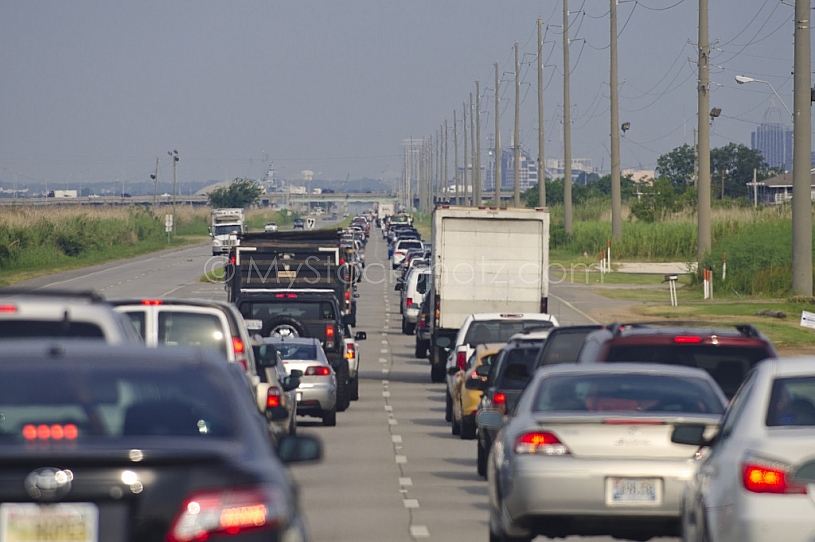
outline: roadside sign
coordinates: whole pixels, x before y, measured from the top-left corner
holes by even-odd
[[[316,222],[317,221],[313,218],[307,218],[306,221],[306,225],[309,230],[310,230],[314,229]]]
[[[815,329],[815,313],[810,312],[806,311],[802,311],[801,319],[800,322],[800,326],[804,327],[813,328]]]
[[[167,232],[171,232],[173,228],[173,216],[172,214],[169,214],[165,215],[165,231]]]

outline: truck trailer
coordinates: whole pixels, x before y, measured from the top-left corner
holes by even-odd
[[[245,218],[245,212],[243,208],[221,208],[212,210],[211,219],[210,234],[212,238],[212,255],[219,255],[227,254],[233,246],[239,245],[240,240],[240,236],[246,233]]]

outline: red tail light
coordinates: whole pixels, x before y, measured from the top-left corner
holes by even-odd
[[[236,263],[236,256],[232,255],[229,260],[231,265],[235,265]]]
[[[419,322],[419,327],[423,329],[427,327],[427,323],[425,320],[426,315],[421,315]]]
[[[244,343],[240,337],[232,337],[232,344],[233,350],[235,357],[235,361],[241,364],[244,370],[248,370],[248,365],[245,352],[245,347]]]
[[[517,437],[514,444],[514,450],[516,454],[522,454],[545,455],[554,456],[569,455],[570,451],[559,440],[552,432],[530,432]]]
[[[506,397],[505,393],[501,392],[497,392],[493,397],[493,404],[497,406],[503,405],[504,407],[506,404]]]
[[[42,424],[36,425],[32,424],[28,424],[23,427],[22,432],[24,439],[29,441],[36,440],[75,440],[78,436],[78,427],[74,424],[51,424],[53,425]]]
[[[276,386],[271,386],[267,391],[267,399],[266,404],[267,408],[275,408],[281,406],[282,393],[280,389]]]
[[[325,344],[326,348],[333,349],[334,345],[335,337],[335,329],[333,325],[326,325],[325,330]]]
[[[142,299],[141,304],[147,306],[158,306],[163,304],[163,300],[143,300]]]
[[[406,305],[408,308],[412,306],[413,301],[412,298],[406,298]]]
[[[697,344],[702,342],[701,336],[674,336],[674,342],[680,344]]]
[[[463,370],[466,364],[466,351],[457,351],[456,354],[456,361],[457,367],[461,370]]]
[[[355,345],[351,343],[347,344],[346,345],[346,357],[349,361],[350,360],[354,359],[355,355]]]
[[[757,493],[788,494],[806,494],[807,490],[806,486],[792,483],[788,478],[790,474],[788,469],[777,465],[769,465],[754,461],[750,461],[742,464],[743,484],[746,490]]]
[[[329,376],[331,373],[331,368],[324,366],[310,366],[305,371],[304,375],[309,376]]]
[[[345,264],[345,260],[344,258],[340,258],[339,262],[339,266],[340,264],[341,266]]]
[[[215,535],[234,535],[248,531],[264,529],[270,530],[276,528],[285,521],[288,510],[284,495],[278,490],[265,490],[261,488],[239,488],[194,493],[184,501],[172,524],[167,538],[167,542],[193,542],[204,541]]]
[[[0,313],[15,313],[17,312],[17,308],[15,305],[11,304],[3,304],[5,305],[0,305]]]

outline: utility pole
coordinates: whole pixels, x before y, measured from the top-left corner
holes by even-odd
[[[520,70],[518,46],[517,40],[514,45],[515,61],[515,116],[514,133],[513,137],[514,141],[514,152],[513,156],[514,166],[513,170],[514,174],[514,207],[518,208],[521,206],[520,197],[520,143],[519,139],[520,131]]]
[[[454,138],[454,165],[455,187],[455,198],[453,204],[455,205],[459,205],[460,193],[459,172],[458,161],[458,151],[457,128],[456,112],[454,109],[453,114]]]
[[[501,166],[502,158],[501,153],[500,134],[499,121],[500,111],[499,106],[500,100],[499,85],[498,62],[495,62],[495,135],[494,147],[495,145],[495,186],[494,190],[496,201],[496,207],[501,208]]]
[[[811,73],[810,63],[811,21],[810,0],[795,0],[794,61],[794,95],[793,176],[792,219],[793,224],[792,241],[792,294],[809,297],[813,294],[812,268],[812,210],[811,187]]]
[[[538,170],[539,192],[538,207],[546,207],[545,167],[544,144],[545,146],[544,123],[543,79],[542,39],[542,19],[539,17],[537,21],[538,29],[537,53],[538,93]]]
[[[468,164],[469,160],[468,153],[468,140],[467,117],[468,119],[467,110],[467,103],[463,102],[463,141],[464,145],[463,152],[463,190],[464,192],[463,205],[467,205],[469,197],[468,174]]]
[[[563,50],[564,94],[563,130],[564,140],[564,226],[567,234],[573,234],[572,219],[572,185],[571,162],[571,130],[570,107],[570,73],[569,50],[568,27],[569,23],[568,16],[568,0],[563,0]]]
[[[444,126],[444,197],[445,201],[449,203],[449,174],[448,167],[449,163],[448,142],[448,128],[447,119],[445,119]]]
[[[155,174],[152,176],[154,181],[154,188],[152,206],[154,214],[157,200],[157,185],[158,181],[159,163],[159,159],[157,156],[156,163]]]
[[[471,192],[469,193],[470,205],[475,206],[480,205],[480,202],[476,204],[476,194],[477,190],[476,186],[477,182],[475,167],[476,167],[476,161],[475,156],[476,152],[475,135],[475,125],[473,109],[473,101],[472,92],[469,93],[470,129],[470,153],[471,157],[470,164],[470,180]]]
[[[176,218],[176,206],[177,168],[177,164],[179,160],[179,154],[177,150],[168,151],[168,155],[170,155],[173,162],[173,191],[172,196],[173,234],[175,234],[177,221]]]
[[[700,263],[704,256],[711,248],[711,228],[710,207],[711,187],[709,117],[710,106],[709,99],[709,60],[710,52],[708,32],[708,0],[699,0],[698,47],[698,98],[697,115],[699,143],[698,148],[698,182],[697,186],[698,210],[698,250],[697,255]]]
[[[481,145],[480,122],[480,85],[479,81],[476,81],[476,165],[477,171],[476,194],[476,206],[481,206],[483,202],[482,191],[483,193],[483,179],[481,169]]]
[[[618,241],[622,240],[622,219],[620,167],[620,134],[618,88],[617,41],[617,10],[616,5],[618,0],[610,0],[610,64],[611,70],[610,74],[611,128],[611,166],[612,238]]]

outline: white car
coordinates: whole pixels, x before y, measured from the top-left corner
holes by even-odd
[[[275,222],[267,222],[264,226],[264,231],[267,232],[275,232],[279,231],[279,227],[277,223]]]
[[[718,433],[712,437],[699,426],[677,427],[672,437],[673,442],[710,447],[709,453],[686,488],[682,504],[684,541],[717,542],[797,542],[812,541],[815,530],[815,483],[809,484],[795,480],[796,468],[811,461],[815,455],[815,355],[765,360],[758,364],[748,375],[726,411]]]
[[[497,343],[507,343],[515,334],[532,329],[538,330],[560,326],[557,320],[553,315],[541,313],[477,313],[468,316],[461,327],[451,348],[446,363],[446,372],[447,390],[445,420],[453,422],[453,409],[452,396],[456,381],[455,376],[459,371],[464,370],[466,364],[478,344]]]
[[[359,376],[360,356],[357,341],[366,340],[368,335],[363,331],[353,332],[350,326],[346,325],[343,330],[343,338],[345,345],[346,359],[348,360],[350,381],[350,400],[359,400]]]

